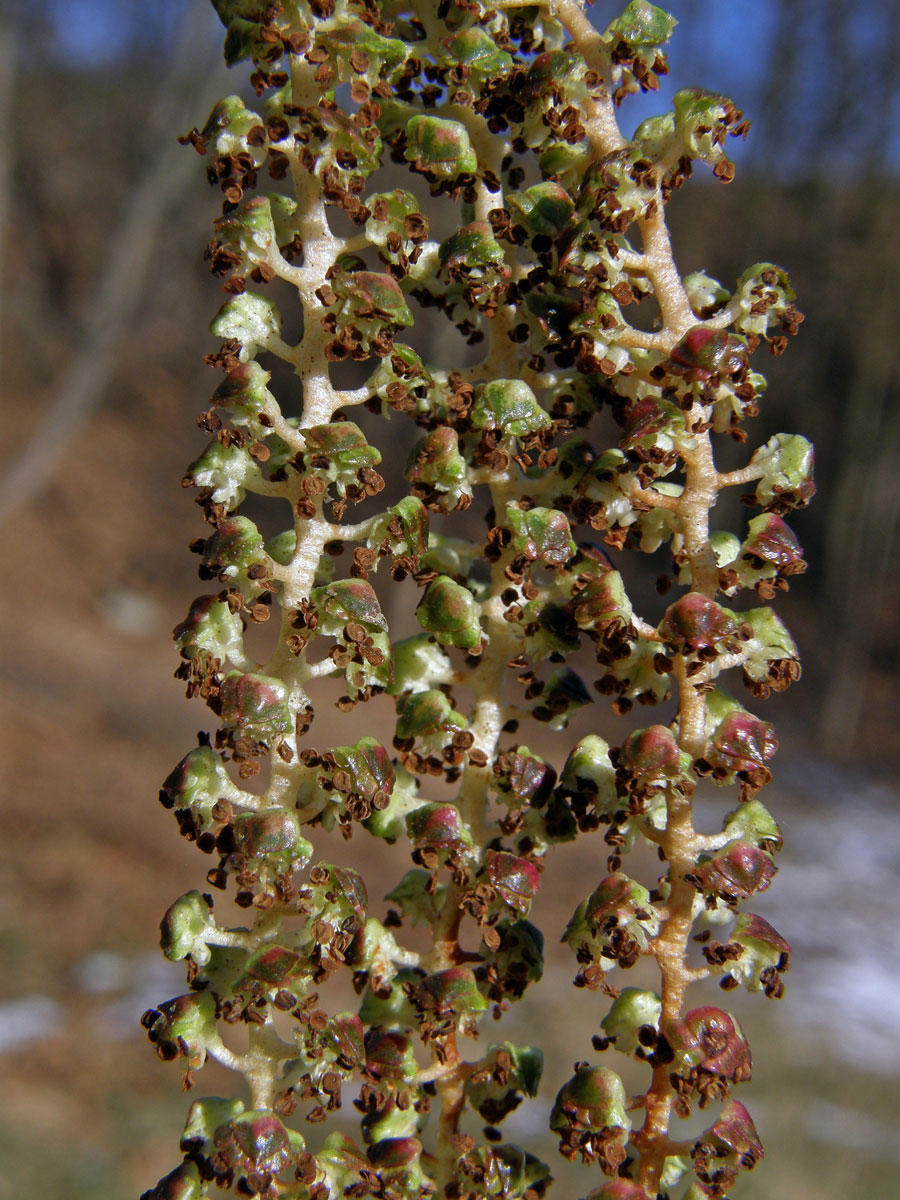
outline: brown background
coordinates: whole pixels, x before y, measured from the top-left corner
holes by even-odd
[[[0,678],[4,850],[0,867],[0,1066],[4,1114],[0,1126],[0,1199],[37,1194],[76,1200],[126,1200],[175,1165],[184,1107],[176,1069],[158,1062],[135,1024],[144,1008],[182,990],[181,977],[155,951],[159,916],[176,895],[202,883],[205,866],[154,799],[159,782],[207,724],[205,711],[184,702],[167,633],[198,589],[185,542],[202,531],[180,475],[203,444],[193,420],[215,383],[200,357],[212,346],[203,329],[220,298],[200,259],[214,205],[192,152],[174,147],[170,135],[204,119],[212,95],[236,86],[212,69],[218,36],[203,7],[164,3],[152,19],[138,10],[103,34],[103,0],[69,9],[108,54],[64,55],[53,7],[9,4],[0,11],[0,123],[7,134],[0,160],[3,475],[0,500],[4,602]],[[807,1],[729,6],[701,1],[671,5],[683,22],[671,60],[679,81],[726,87],[739,75],[758,129],[732,188],[695,181],[671,207],[679,264],[729,279],[758,258],[788,265],[808,319],[798,342],[770,372],[771,402],[760,422],[758,441],[779,429],[805,431],[818,442],[820,497],[795,523],[813,565],[780,607],[804,649],[806,680],[769,707],[783,740],[769,802],[789,840],[767,910],[798,951],[785,1000],[737,999],[759,1066],[743,1097],[757,1118],[769,1157],[736,1194],[832,1200],[851,1194],[882,1200],[895,1195],[898,1043],[897,746],[897,326],[896,149],[889,144],[897,94],[898,5],[884,1],[853,6]],[[546,980],[502,1029],[503,1038],[549,1037],[545,1084],[537,1104],[509,1119],[508,1136],[537,1146],[555,1090],[588,1046],[600,1012],[596,998],[568,986],[575,969],[557,933],[600,869],[598,851],[580,844],[554,854],[535,911],[549,943]],[[361,835],[326,852],[364,865],[374,903],[401,867],[397,852],[373,867],[380,845]],[[754,73],[721,50],[738,13],[776,32]],[[626,726],[597,704],[579,728],[598,727],[615,743]],[[559,1184],[560,1196],[583,1195],[599,1182],[585,1170]],[[230,1081],[211,1067],[200,1094],[230,1088]],[[566,746],[530,741],[559,763]]]

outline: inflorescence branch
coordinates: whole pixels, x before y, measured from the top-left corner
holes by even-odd
[[[791,948],[763,918],[740,907],[772,882],[781,830],[757,795],[769,781],[775,731],[720,684],[730,671],[760,700],[800,676],[796,645],[767,604],[805,564],[784,516],[813,497],[812,448],[801,435],[777,434],[732,472],[716,470],[714,438],[744,439],[766,385],[750,358],[763,342],[778,355],[801,321],[785,271],[769,262],[748,267],[731,291],[705,273],[679,274],[666,225],[666,204],[701,162],[726,184],[735,176],[725,146],[749,127],[729,98],[689,88],[625,139],[616,112],[632,92],[657,90],[675,20],[646,0],[634,0],[604,28],[591,22],[581,0],[279,0],[216,0],[229,65],[250,61],[259,112],[230,95],[188,136],[224,199],[206,255],[228,298],[210,325],[220,347],[206,360],[224,376],[199,424],[212,440],[187,472],[210,531],[192,544],[209,587],[175,631],[188,695],[202,697],[220,723],[172,770],[160,793],[184,835],[211,857],[207,886],[177,899],[161,923],[165,956],[187,964],[189,992],[145,1013],[144,1023],[162,1058],[183,1060],[185,1087],[209,1056],[245,1078],[245,1098],[195,1100],[180,1144],[185,1158],[143,1200],[192,1200],[226,1191],[272,1199],[541,1200],[552,1183],[550,1167],[497,1128],[541,1083],[540,1047],[475,1041],[484,1013],[498,1018],[542,976],[542,934],[528,918],[549,850],[586,836],[607,863],[562,933],[579,964],[575,983],[604,997],[592,1049],[614,1048],[648,1071],[645,1089],[631,1095],[614,1069],[582,1059],[557,1095],[549,1123],[564,1156],[592,1166],[589,1200],[721,1199],[764,1153],[750,1115],[730,1091],[750,1077],[751,1053],[735,1017],[713,1005],[688,1008],[688,988],[709,979],[779,997]],[[358,871],[313,859],[312,826],[407,845],[412,861],[378,919]],[[570,720],[594,702],[593,689],[620,715],[675,699],[672,721],[630,731],[614,748],[593,731],[555,755]],[[640,617],[625,590],[627,552],[668,554],[658,591],[681,594]],[[427,354],[402,338],[422,309],[444,318],[482,357],[459,367],[431,322]],[[745,484],[758,512],[740,535],[709,526],[720,491]],[[733,793],[719,834],[695,830],[692,801],[700,785]],[[312,724],[336,679],[346,744],[313,741]],[[621,870],[624,855],[643,843],[656,851],[664,872],[647,887]],[[241,509],[247,494],[270,498],[287,527],[268,539]],[[347,1088],[361,1117],[361,1138],[314,1130],[340,1108]],[[408,593],[416,585],[418,634],[392,640],[387,620]],[[608,977],[645,959],[658,965],[659,989],[613,986]],[[244,635],[277,614],[280,630],[267,663],[255,661]],[[363,731],[370,702],[396,710],[392,747]],[[328,980],[349,970],[359,1011],[329,1012]],[[230,888],[248,923],[220,925],[212,895]],[[290,296],[303,332],[288,343],[274,296]],[[700,1136],[678,1136],[694,1105],[717,1113]],[[381,449],[347,413],[355,407],[384,426]],[[332,367],[356,362],[363,384],[339,389]],[[296,383],[274,385],[265,355],[292,367]],[[429,929],[427,950],[403,944],[413,924]],[[524,723],[557,764],[518,739]],[[475,513],[488,527],[483,539],[467,537]],[[725,607],[748,589],[757,606]]]

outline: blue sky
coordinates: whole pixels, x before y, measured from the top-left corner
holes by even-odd
[[[49,0],[47,7],[54,24],[56,46],[59,52],[88,64],[110,61],[126,49],[133,34],[136,10],[118,0]],[[725,48],[733,44],[741,45],[741,55],[729,68],[743,74],[751,73],[766,53],[774,25],[774,8],[772,0],[698,0],[671,0],[666,7],[677,17],[691,10],[705,9],[703,37],[705,57],[720,58]],[[194,4],[203,4],[204,0],[156,0],[152,17],[157,34],[170,35],[184,12]],[[596,0],[591,16],[598,24],[614,14],[618,5]],[[215,28],[217,23],[211,4],[207,4],[210,15],[210,27]]]
[[[623,126],[628,133],[645,117],[668,108],[673,88],[695,83],[730,96],[749,116],[764,120],[766,66],[779,37],[779,5],[776,0],[671,0],[665,7],[683,22],[669,50],[671,73],[658,94],[631,100],[623,113]],[[208,0],[154,0],[153,4],[137,5],[121,0],[42,0],[53,24],[55,49],[61,55],[88,68],[105,64],[137,48],[142,22],[150,21],[152,38],[165,42],[173,37],[186,13],[199,6],[208,10],[210,39],[221,38],[221,28]],[[874,99],[866,90],[877,86],[877,66],[886,62],[900,35],[889,26],[900,24],[900,4],[895,0],[859,0],[845,9],[846,36],[856,61],[844,81],[847,101],[836,110],[848,117],[848,128],[836,131],[832,142],[820,135],[817,153],[842,163],[857,154],[853,130],[864,127]],[[832,32],[817,0],[804,0],[797,22],[801,48],[790,113],[769,115],[775,134],[782,123],[796,130],[796,143],[804,143],[804,133],[825,113],[837,84],[826,75],[827,41]],[[613,17],[621,4],[607,0],[596,0],[591,15],[598,25]],[[886,157],[892,163],[900,162],[900,120],[890,120],[892,145]],[[891,117],[899,117],[897,97],[880,92],[874,98],[892,108]],[[752,133],[749,151],[733,144],[733,154],[738,160],[753,149]],[[792,138],[786,137],[779,156],[783,162]]]

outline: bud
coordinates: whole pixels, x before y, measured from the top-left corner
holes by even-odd
[[[712,1092],[725,1093],[718,1085],[744,1082],[750,1078],[752,1060],[749,1048],[738,1024],[732,1016],[717,1008],[706,1006],[689,1011],[681,1018],[660,1022],[660,1033],[672,1051],[683,1076],[697,1085],[702,1095]]]
[[[519,1046],[506,1042],[498,1045],[491,1045],[476,1071],[470,1078],[466,1088],[467,1099],[474,1109],[491,1125],[496,1125],[520,1105],[523,1094],[532,1097],[536,1096],[543,1069],[544,1056],[540,1049],[530,1046]]]
[[[551,422],[549,417],[540,406],[530,386],[522,380],[500,379],[479,386],[476,390],[475,400],[471,414],[472,425],[477,429],[499,431],[504,439],[521,439],[550,427]]]
[[[586,1065],[578,1068],[573,1076],[558,1093],[550,1117],[550,1130],[560,1135],[560,1152],[572,1159],[578,1151],[585,1161],[599,1160],[603,1172],[612,1176],[625,1158],[624,1140],[632,1123],[626,1111],[626,1097],[623,1082],[613,1071],[603,1067],[591,1067]]]
[[[642,1047],[652,1046],[661,1013],[661,1001],[655,992],[628,987],[622,990],[602,1022],[601,1027],[608,1038],[616,1043],[616,1048],[625,1054],[635,1054]]]
[[[223,681],[219,695],[222,721],[224,725],[251,733],[263,739],[274,738],[290,731],[292,723],[286,700],[286,687],[278,680],[272,677],[231,672]]]
[[[755,501],[763,507],[774,512],[784,512],[805,506],[815,493],[813,448],[806,438],[799,435],[777,434],[751,455],[750,464],[764,468],[764,473],[757,484],[754,496]]]
[[[660,922],[646,888],[619,871],[608,876],[575,911],[566,928],[563,939],[578,956],[579,960],[592,962],[608,971],[618,962],[623,966],[631,966],[658,931]]]
[[[470,650],[480,646],[483,637],[480,621],[481,609],[469,589],[455,582],[447,576],[439,576],[427,588],[416,610],[416,617],[423,629],[433,634],[441,645],[459,647]]]
[[[201,1179],[195,1162],[185,1162],[165,1177],[153,1188],[142,1194],[141,1200],[201,1200],[203,1194]]]
[[[556,237],[569,225],[575,210],[574,202],[563,186],[556,182],[549,180],[530,187],[522,192],[506,194],[505,202],[512,214],[513,220],[523,225],[530,234]]]
[[[566,517],[558,511],[544,508],[532,508],[524,511],[513,505],[508,505],[506,512],[507,521],[513,532],[512,543],[513,549],[529,562],[540,561],[549,566],[563,566],[575,553],[576,549]]]
[[[191,956],[201,964],[208,960],[209,952],[202,936],[213,928],[210,901],[193,889],[174,903],[167,911],[161,923],[161,947],[166,958],[174,962]]]
[[[473,173],[477,168],[477,158],[464,125],[454,120],[445,120],[430,116],[416,115],[407,123],[405,159],[413,164],[415,170],[439,180],[456,179],[459,175]]]
[[[224,341],[233,340],[240,344],[241,361],[245,362],[253,358],[259,349],[265,349],[271,344],[280,344],[281,316],[275,304],[264,296],[250,292],[244,292],[225,303],[210,324],[210,333]]]
[[[455,851],[473,844],[471,835],[462,823],[458,808],[451,804],[427,803],[422,805],[409,814],[406,819],[407,834],[414,845],[437,850]]]
[[[692,881],[707,895],[721,897],[727,903],[734,903],[767,889],[776,871],[771,855],[754,844],[740,840],[730,842],[709,857],[701,856],[699,864],[691,874]]]
[[[700,593],[691,592],[681,598],[668,608],[659,628],[660,637],[673,651],[693,653],[697,651],[724,648],[737,630],[737,623],[733,614]]]
[[[427,500],[429,506],[439,511],[467,506],[473,496],[467,480],[467,469],[465,461],[459,451],[456,431],[445,426],[433,431],[413,449],[405,472],[415,492]]]

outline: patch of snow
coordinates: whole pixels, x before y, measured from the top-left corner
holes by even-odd
[[[43,1039],[55,1033],[62,1023],[64,1014],[62,1006],[50,998],[40,994],[34,994],[0,1004],[0,1052],[16,1052],[31,1042]]]
[[[129,965],[121,956],[107,951],[97,951],[86,956],[75,965],[73,972],[75,982],[81,991],[90,994],[102,994],[119,991],[127,985],[129,973]]]

